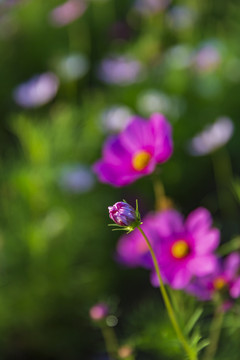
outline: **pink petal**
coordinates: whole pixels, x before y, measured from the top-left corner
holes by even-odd
[[[132,156],[126,147],[123,146],[118,136],[110,136],[106,141],[103,150],[103,157],[106,162],[113,163],[113,165],[121,165],[123,164],[131,166],[131,158]]]
[[[134,153],[142,149],[147,150],[151,153],[153,153],[154,141],[150,126],[149,127],[149,122],[145,120],[138,117],[135,117],[122,133],[120,135],[120,139],[123,146],[127,148],[131,153]]]
[[[116,187],[126,186],[127,185],[133,182],[142,175],[140,175],[129,173],[129,169],[127,168],[116,166],[110,163],[110,164],[101,160],[97,162],[96,162],[93,167],[93,171],[97,174],[100,181],[104,183],[108,183]]]
[[[212,224],[212,218],[210,213],[207,209],[200,207],[190,213],[186,220],[185,224],[187,229],[189,233],[200,233],[204,232],[209,229],[209,228]]]
[[[238,278],[231,287],[230,290],[230,295],[234,298],[238,298],[240,295],[240,278]]]
[[[227,257],[224,262],[224,267],[226,274],[227,274],[231,277],[236,276],[237,273],[240,269],[240,254],[235,252],[234,252]]]
[[[217,229],[210,229],[212,230],[208,230],[204,233],[205,232],[197,232],[193,235],[194,237],[195,252],[200,255],[208,254],[208,253],[212,252],[218,247],[220,240],[220,231]]]
[[[173,151],[172,132],[171,126],[163,115],[158,113],[154,113],[150,118],[154,141],[154,156],[157,162],[161,163],[167,161],[171,155]]]
[[[188,263],[188,268],[193,275],[200,276],[204,276],[214,272],[218,267],[218,263],[217,258],[213,255],[204,255],[206,256],[196,257],[192,258]]]
[[[166,210],[162,212],[158,215],[156,217],[156,228],[160,237],[164,238],[168,238],[173,236],[176,234],[180,234],[184,231],[183,222],[183,218],[181,214],[175,210],[170,209],[172,210]]]

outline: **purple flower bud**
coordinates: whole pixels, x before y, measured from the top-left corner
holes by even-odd
[[[109,215],[112,220],[118,225],[123,226],[130,226],[135,222],[137,221],[137,217],[136,212],[132,206],[127,203],[123,202],[118,202],[112,206],[108,206],[109,211]]]
[[[95,305],[89,310],[89,314],[92,320],[97,321],[104,319],[108,314],[109,312],[108,306],[104,303],[99,303]]]

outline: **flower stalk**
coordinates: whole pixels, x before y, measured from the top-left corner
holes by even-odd
[[[222,325],[223,324],[224,310],[220,307],[222,306],[216,306],[213,318],[210,329],[209,340],[209,345],[206,349],[204,356],[204,360],[210,360],[214,359],[217,349],[220,337]]]
[[[192,350],[184,336],[177,321],[176,317],[166,290],[164,286],[159,267],[156,256],[150,242],[147,237],[146,235],[140,226],[137,226],[137,228],[140,232],[146,241],[150,251],[154,265],[155,271],[156,271],[159,282],[159,287],[166,307],[168,314],[170,320],[179,340],[188,356],[190,360],[197,360],[197,357],[194,351]]]

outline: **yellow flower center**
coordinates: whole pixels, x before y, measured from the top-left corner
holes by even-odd
[[[171,250],[172,255],[176,258],[179,259],[183,258],[188,255],[189,251],[189,247],[186,241],[184,240],[178,240],[172,245]]]
[[[213,286],[215,290],[222,290],[227,284],[224,278],[220,277],[216,278],[213,282]]]
[[[136,171],[140,171],[146,168],[146,167],[149,163],[151,159],[151,155],[146,151],[142,150],[138,152],[133,156],[132,163],[133,167]]]

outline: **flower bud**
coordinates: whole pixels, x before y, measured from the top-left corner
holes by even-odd
[[[89,313],[91,319],[95,321],[99,321],[103,319],[107,316],[109,311],[108,306],[104,303],[99,303],[90,308]]]
[[[132,206],[125,202],[118,202],[112,206],[108,206],[109,211],[109,215],[110,217],[117,225],[122,226],[130,226],[134,223],[136,222],[137,218],[136,212]]]

